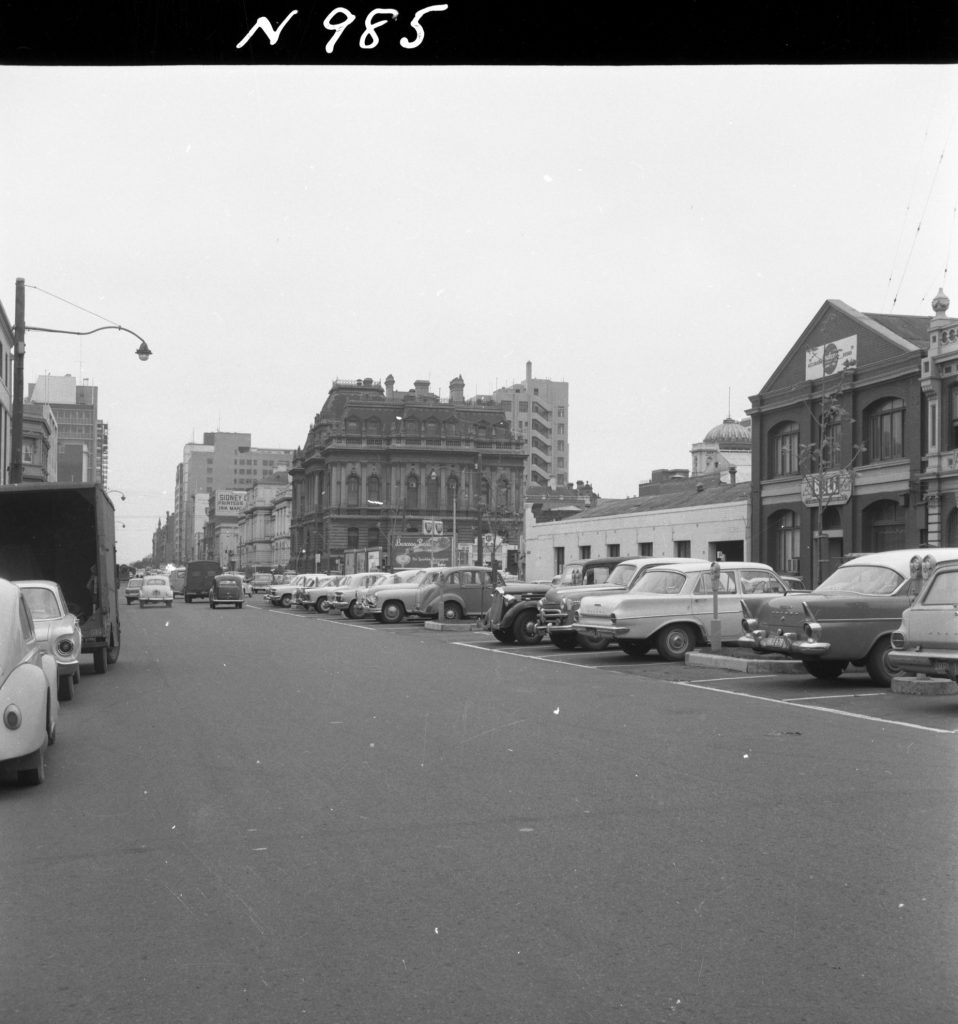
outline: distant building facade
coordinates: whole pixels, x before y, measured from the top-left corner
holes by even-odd
[[[531,377],[532,364],[527,362],[527,379],[496,390],[491,397],[500,404],[512,434],[527,445],[527,458],[526,485],[559,488],[569,484],[571,463],[569,397],[569,383]]]
[[[427,380],[417,380],[411,390],[398,391],[390,374],[384,384],[371,378],[334,381],[326,400],[292,461],[291,558],[297,569],[363,567],[355,553],[368,552],[370,560],[396,568],[427,556],[437,564],[463,561],[458,547],[521,528],[525,444],[513,434],[499,404],[492,397],[466,400],[461,376],[450,382],[448,401],[440,401]]]
[[[40,406],[49,406],[57,423],[56,454],[56,481],[63,483],[87,483],[98,481],[107,487],[108,449],[108,427],[97,418],[98,387],[88,384],[79,384],[72,375],[44,374],[30,385],[25,400]]]

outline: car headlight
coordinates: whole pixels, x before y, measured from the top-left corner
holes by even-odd
[[[10,704],[4,709],[3,716],[3,724],[11,731],[18,729],[22,722],[22,715],[19,708],[16,704]]]
[[[65,636],[58,639],[56,645],[57,653],[64,657],[71,657],[75,651],[75,646],[72,637],[67,637]]]

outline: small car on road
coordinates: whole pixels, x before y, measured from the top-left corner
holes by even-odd
[[[923,585],[914,603],[904,610],[900,625],[890,636],[891,649],[887,657],[890,667],[897,672],[949,679],[958,683],[958,561],[938,562],[934,554],[928,553],[921,558],[918,566],[913,567],[914,574],[922,577]]]
[[[243,608],[245,594],[242,575],[235,573],[217,574],[213,579],[209,594],[209,607],[214,610],[221,604],[228,604],[238,608]]]
[[[144,577],[142,588],[141,586],[138,599],[141,608],[151,604],[163,604],[169,607],[173,605],[173,592],[167,577],[162,575],[154,575]]]
[[[35,627],[25,596],[18,586],[5,579],[0,579],[0,725],[0,768],[6,774],[15,774],[19,784],[36,785],[44,781],[46,748],[55,742],[59,705],[57,694],[57,668],[55,659],[37,638]]]
[[[865,667],[874,684],[887,687],[897,670],[888,662],[892,633],[898,629],[905,609],[913,602],[922,583],[914,574],[913,558],[921,559],[930,549],[898,549],[850,558],[812,591],[773,597],[742,595],[742,633],[739,644],[761,652],[775,652],[801,661],[804,669],[815,678],[827,680],[838,678],[849,664]],[[931,551],[938,560],[958,559],[958,548]]]
[[[576,629],[591,637],[610,636],[628,656],[643,656],[654,647],[663,659],[681,662],[693,648],[710,642],[712,621],[717,617],[723,643],[736,643],[740,634],[741,595],[758,590],[767,593],[786,594],[787,588],[770,566],[761,563],[724,561],[718,562],[688,560],[649,567],[629,590],[623,593],[584,597],[577,612]]]
[[[139,593],[144,581],[144,577],[135,576],[129,578],[126,584],[124,592],[126,603],[129,605],[139,600]]]
[[[256,573],[251,576],[248,582],[250,595],[267,594],[269,589],[273,582],[273,575],[269,573]]]
[[[329,601],[330,611],[340,611],[348,618],[357,618],[362,616],[365,610],[361,602],[361,590],[385,581],[391,575],[384,572],[363,572],[349,575],[343,578],[330,594]]]
[[[273,607],[290,608],[297,590],[316,584],[321,577],[317,574],[299,574],[283,582],[275,582],[271,584],[266,594],[266,598]]]
[[[80,682],[79,658],[82,645],[82,634],[77,616],[69,610],[65,596],[59,584],[48,580],[24,580],[17,582],[30,611],[37,639],[56,662],[58,681],[57,694],[60,701],[65,703],[73,699],[75,686]]]

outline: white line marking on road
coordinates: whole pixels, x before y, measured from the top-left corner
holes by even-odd
[[[517,657],[553,664],[557,663],[557,659],[538,655],[534,655],[507,648],[498,649],[459,641],[452,641],[453,645],[460,646],[486,653]],[[581,664],[576,667],[594,670],[598,669],[602,666]],[[568,661],[564,662],[559,661],[560,664],[571,664]]]

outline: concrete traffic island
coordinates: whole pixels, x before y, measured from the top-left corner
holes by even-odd
[[[892,676],[891,685],[892,692],[900,694],[923,696],[939,696],[958,695],[958,684],[948,678],[919,675],[904,675]]]
[[[709,651],[693,651],[686,655],[685,663],[690,666],[699,667],[706,667],[752,674],[807,674],[800,661],[783,658],[777,655],[762,655],[747,648],[727,647],[720,654]]]
[[[456,631],[461,632],[474,631],[482,628],[477,621],[463,620],[452,620],[448,621],[432,620],[426,620],[423,626],[427,629],[442,631]]]

